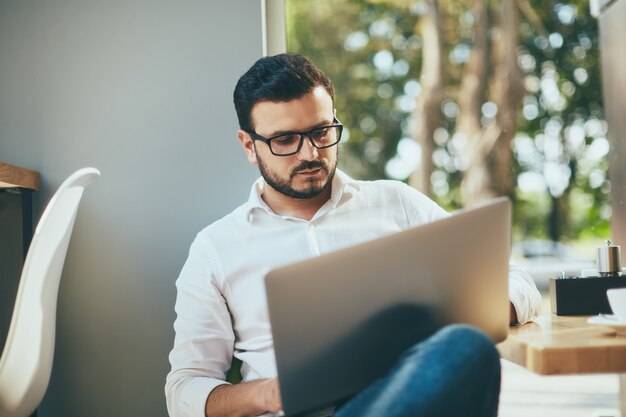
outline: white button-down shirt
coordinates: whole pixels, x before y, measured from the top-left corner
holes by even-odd
[[[172,366],[165,388],[170,417],[204,417],[207,397],[215,387],[224,383],[225,373],[229,369],[233,355],[242,361],[241,373],[244,381],[277,376],[263,278],[270,269],[322,254],[446,217],[448,213],[420,192],[398,181],[356,181],[337,169],[332,186],[331,197],[310,221],[274,213],[261,198],[265,184],[262,178],[256,181],[247,202],[200,232],[191,246],[188,258],[176,283],[178,292],[176,303],[175,342],[169,358]],[[536,286],[528,274],[511,266],[509,297],[522,324],[539,314],[541,301]]]

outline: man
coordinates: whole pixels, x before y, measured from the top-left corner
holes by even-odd
[[[279,411],[281,407],[263,280],[264,275],[270,269],[432,221],[447,216],[446,212],[418,191],[396,181],[355,181],[337,169],[338,145],[343,128],[335,113],[333,83],[305,57],[284,54],[260,59],[240,79],[235,89],[234,98],[240,126],[238,137],[249,162],[259,167],[262,177],[253,185],[249,200],[231,213],[200,232],[191,247],[188,259],[177,281],[178,296],[176,304],[175,341],[170,357],[172,369],[167,378],[166,393],[169,413],[173,417],[253,416]],[[500,378],[499,358],[492,342],[477,330],[464,326],[449,326],[407,351],[390,373],[342,405],[336,412],[336,417],[451,415],[496,416]],[[540,297],[530,277],[518,269],[510,269],[511,322],[527,322],[539,312]],[[224,380],[233,355],[241,359],[243,383],[229,386]]]

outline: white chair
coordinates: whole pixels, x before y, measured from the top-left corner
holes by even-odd
[[[51,374],[55,340],[57,297],[61,274],[78,207],[85,187],[100,176],[100,172],[94,168],[84,168],[75,172],[65,180],[51,199],[39,221],[31,242],[22,272],[7,339],[0,360],[0,417],[27,417],[36,409],[45,394]]]

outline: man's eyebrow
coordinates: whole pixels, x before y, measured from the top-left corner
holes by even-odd
[[[308,132],[308,131],[324,126],[328,126],[333,125],[334,121],[334,117],[331,121],[324,121],[311,126],[305,129],[301,130],[281,130],[275,131],[268,135],[266,136],[269,138],[285,134],[294,133]]]

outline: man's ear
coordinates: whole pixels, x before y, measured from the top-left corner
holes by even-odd
[[[257,165],[258,164],[256,156],[255,145],[254,147],[254,142],[248,133],[240,129],[237,134],[238,139],[241,144],[249,162],[253,165]]]

